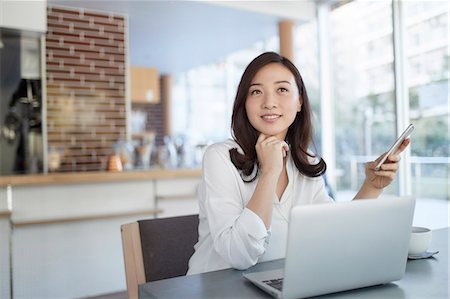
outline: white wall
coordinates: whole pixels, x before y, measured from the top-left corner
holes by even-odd
[[[3,28],[44,33],[47,29],[47,1],[43,0],[26,1],[12,0],[0,0],[0,28]]]
[[[313,19],[315,16],[315,5],[314,1],[303,0],[299,1],[270,1],[264,0],[266,1],[207,1],[208,3],[219,5],[231,7],[238,9],[262,13],[278,16],[281,18],[285,18],[295,20],[300,20],[307,21]]]

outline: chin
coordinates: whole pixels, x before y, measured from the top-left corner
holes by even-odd
[[[265,135],[270,136],[286,136],[287,132],[288,131],[272,130],[260,130],[262,131],[258,131]]]

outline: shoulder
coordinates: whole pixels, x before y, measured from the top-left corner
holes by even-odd
[[[223,142],[215,143],[207,147],[206,151],[205,152],[205,157],[216,156],[218,155],[227,157],[229,160],[229,151],[234,148],[238,148],[239,151],[240,149],[239,145],[232,139],[228,139],[224,141]]]
[[[321,158],[320,159],[319,155],[310,150],[308,150],[308,154],[307,158],[310,165],[311,163],[311,165],[319,163]]]
[[[230,154],[230,149],[237,148],[239,149],[239,147],[235,141],[230,139],[225,141],[213,144],[207,147],[204,154],[203,159],[203,173],[206,174],[211,174],[211,173],[223,176],[226,172],[231,171],[234,175],[238,175],[238,171],[231,161]]]

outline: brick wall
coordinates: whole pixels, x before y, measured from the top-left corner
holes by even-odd
[[[113,146],[117,141],[126,139],[125,77],[126,69],[125,17],[121,15],[95,12],[82,9],[75,9],[63,7],[48,6],[48,32],[46,36],[47,105],[47,117],[48,145],[49,149],[62,149],[63,153],[60,171],[94,171],[106,169],[108,156],[114,152]]]
[[[164,89],[162,87],[160,90],[160,102],[157,104],[150,104],[147,110],[148,114],[147,123],[147,130],[151,130],[155,131],[156,135],[156,145],[164,145],[163,137],[167,134],[165,126],[165,116],[164,114],[166,98]],[[162,81],[160,86],[163,86]]]
[[[160,77],[160,101],[157,103],[132,103],[132,109],[138,111],[144,112],[147,115],[145,131],[155,133],[155,142],[158,147],[164,145],[164,136],[169,134],[168,129],[166,126],[166,117],[165,110],[167,109],[166,105],[170,100],[169,95],[165,90],[162,77]]]

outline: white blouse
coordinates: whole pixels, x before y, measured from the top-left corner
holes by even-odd
[[[233,148],[241,149],[236,142],[231,140],[208,146],[203,159],[203,178],[198,190],[199,206],[199,241],[194,247],[195,251],[189,262],[188,275],[227,268],[246,269],[261,261],[266,261],[285,257],[285,251],[289,217],[291,208],[296,205],[331,202],[321,177],[310,178],[298,172],[292,159],[289,154],[287,159],[286,168],[289,182],[280,200],[274,195],[271,227],[267,231],[261,218],[251,210],[246,207],[254,192],[258,179],[250,183],[245,183],[242,179],[239,172],[230,160],[229,150]]]

